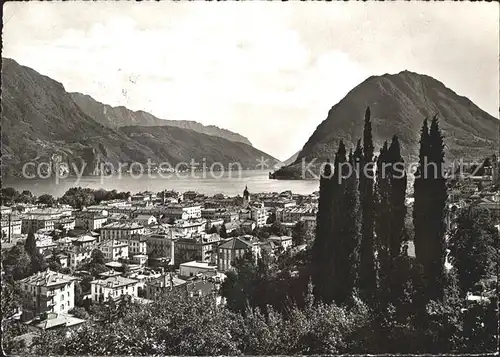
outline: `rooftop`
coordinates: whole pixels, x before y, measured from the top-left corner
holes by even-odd
[[[35,326],[44,330],[50,329],[56,327],[63,326],[68,327],[83,324],[85,320],[75,317],[71,315],[61,314],[56,314],[54,313],[52,318],[47,318],[47,319],[35,324]]]
[[[237,237],[236,237],[224,243],[219,246],[220,249],[229,249],[233,250],[238,249],[251,249],[253,246],[253,244],[241,238]]]
[[[105,230],[108,229],[139,229],[143,228],[143,226],[135,222],[114,222],[100,228]]]
[[[187,262],[180,264],[180,266],[185,267],[189,267],[207,269],[214,269],[214,271],[217,267],[216,265],[212,265],[206,262],[190,261],[192,262]]]
[[[90,283],[92,284],[99,285],[105,287],[117,288],[125,286],[132,285],[137,283],[137,281],[133,279],[129,279],[121,276],[114,276],[104,279],[100,279],[94,280]]]
[[[20,280],[21,283],[32,285],[49,287],[64,284],[68,284],[78,279],[72,276],[63,274],[48,269],[45,271],[39,272],[31,276],[24,279]]]

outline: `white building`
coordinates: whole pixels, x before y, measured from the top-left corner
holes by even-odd
[[[12,215],[11,216],[2,214],[1,221],[1,227],[2,235],[8,238],[10,233],[10,237],[20,235],[22,231],[22,221],[19,217]]]
[[[24,293],[23,306],[23,314],[25,319],[30,319],[40,314],[45,312],[66,313],[74,307],[74,285],[77,278],[56,272],[47,269],[46,271],[40,272],[19,281],[19,286]]]
[[[154,225],[158,223],[156,217],[152,215],[143,215],[141,214],[134,218],[133,221],[143,226],[147,226]]]
[[[101,240],[119,239],[123,239],[125,240],[129,239],[132,235],[137,234],[144,234],[144,226],[141,225],[135,222],[129,223],[131,222],[114,222],[101,228]]]
[[[288,236],[270,236],[267,240],[273,242],[276,246],[280,246],[283,250],[288,250],[286,249],[292,248],[292,237]]]
[[[83,211],[85,212],[80,212],[76,215],[75,222],[75,227],[82,228],[86,230],[93,230],[100,229],[104,225],[105,225],[108,219],[107,210],[104,216],[102,213],[94,211]]]
[[[261,256],[261,249],[260,244],[257,240],[253,240],[251,236],[239,238],[239,237],[232,238],[218,246],[217,253],[217,262],[218,270],[223,272],[232,269],[234,260],[241,257],[248,251],[252,251],[256,259]]]
[[[140,254],[140,255],[144,255],[148,254],[147,243],[147,239],[145,236],[139,235],[133,235],[126,241],[128,245],[129,249],[129,255],[132,256]]]
[[[210,273],[208,272],[216,273],[218,267],[207,262],[190,261],[192,262],[186,262],[179,265],[179,275],[182,277],[190,277],[195,276],[201,273],[201,274]]]
[[[265,225],[267,221],[267,212],[265,208],[261,207],[256,207],[252,206],[250,210],[251,214],[250,219],[256,222],[257,227],[261,227]]]
[[[91,260],[92,250],[92,249],[73,246],[69,249],[67,250],[68,260],[68,264],[71,268],[75,269],[80,265],[85,263]]]
[[[92,301],[98,302],[101,298],[104,301],[110,297],[116,300],[120,298],[125,295],[129,295],[133,297],[138,297],[137,280],[131,279],[126,278],[121,276],[115,276],[104,279],[98,279],[91,282],[91,297]]]
[[[170,218],[186,220],[201,218],[201,205],[197,204],[173,204],[165,207],[163,211],[165,218]]]
[[[206,220],[202,219],[192,219],[190,220],[181,220],[177,221],[173,227],[172,227],[174,231],[182,235],[187,236],[191,236],[189,235],[204,233],[206,225]]]
[[[123,241],[119,241],[112,239],[113,240],[108,240],[100,244],[99,248],[102,252],[106,260],[111,261],[116,261],[120,259],[128,259],[129,255],[129,248],[127,243]]]

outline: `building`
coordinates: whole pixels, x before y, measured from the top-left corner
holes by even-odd
[[[105,225],[108,219],[108,214],[107,210],[105,215],[98,211],[84,211],[78,213],[75,218],[75,227],[83,228],[88,231],[100,229],[104,225]]]
[[[311,207],[293,207],[289,208],[285,208],[281,209],[281,208],[276,209],[276,218],[278,222],[294,223],[300,221],[304,217],[315,217],[316,213],[315,209]]]
[[[120,259],[128,259],[129,255],[129,248],[127,243],[123,241],[119,241],[112,239],[113,240],[108,240],[100,244],[99,248],[102,252],[106,260],[111,261],[116,261]]]
[[[76,224],[76,221],[74,217],[62,217],[54,222],[54,227],[57,229],[63,229],[67,231],[74,229]]]
[[[478,204],[479,207],[484,208],[489,210],[492,217],[499,219],[500,217],[500,194],[496,194],[492,196],[482,198]]]
[[[282,208],[280,209],[291,208],[295,206],[296,206],[296,202],[294,200],[277,198],[279,199],[267,199],[263,201],[264,205],[264,207],[275,208]]]
[[[213,228],[211,227],[216,227],[216,228],[220,227],[224,224],[224,220],[221,218],[217,219],[207,219],[206,226],[205,230],[208,232]]]
[[[131,261],[135,264],[137,264],[141,266],[146,266],[148,262],[148,255],[142,254],[135,254],[137,255],[132,255]]]
[[[163,210],[164,217],[168,219],[175,219],[188,220],[201,218],[201,205],[195,204],[186,203],[184,204],[171,204],[164,207]]]
[[[189,220],[179,220],[173,225],[172,229],[176,232],[184,236],[191,236],[189,235],[204,233],[206,225],[206,220],[202,219],[191,219]]]
[[[61,208],[51,208],[35,209],[30,211],[30,216],[36,217],[40,217],[49,218],[53,220],[57,220],[64,217],[71,217],[72,215],[72,209],[63,207]]]
[[[247,251],[252,251],[257,259],[261,254],[260,245],[257,241],[253,240],[251,236],[246,237],[238,237],[232,238],[223,243],[218,246],[217,253],[217,266],[219,271],[226,271],[232,269],[232,264],[236,258],[242,257]]]
[[[131,222],[113,222],[101,228],[101,240],[108,240],[113,239],[120,240],[118,239],[124,240],[128,240],[132,235],[137,234],[144,234],[144,226],[141,225],[135,222],[129,223]]]
[[[264,226],[267,222],[267,212],[265,208],[252,206],[250,209],[251,215],[250,214],[250,219],[256,222],[256,227],[260,227]]]
[[[201,217],[203,218],[212,220],[217,219],[223,219],[224,215],[227,211],[225,208],[205,208],[201,210]]]
[[[314,233],[316,228],[317,217],[315,216],[303,216],[301,219],[304,223],[306,230],[310,232]]]
[[[197,276],[198,274],[215,273],[217,270],[217,266],[206,262],[195,261],[191,261],[180,264],[179,269],[179,275],[182,277],[190,277]]]
[[[188,283],[184,280],[180,279],[172,274],[166,274],[151,280],[145,282],[145,298],[152,300],[175,289],[182,288]]]
[[[84,209],[84,211],[78,213],[78,215],[81,213],[92,212],[95,214],[99,215],[106,216],[109,214],[109,209],[112,208],[104,205],[92,205],[94,206],[89,206]]]
[[[133,217],[133,221],[143,226],[147,226],[154,225],[158,223],[156,217],[152,215],[145,215],[141,214],[134,218]]]
[[[73,246],[73,247],[67,250],[66,253],[68,257],[68,266],[74,269],[78,268],[79,266],[91,260],[92,258],[92,253],[93,249],[84,247]]]
[[[72,245],[76,247],[85,248],[92,248],[96,246],[97,240],[96,238],[88,235],[84,235],[72,240]]]
[[[30,215],[23,218],[22,223],[21,231],[23,234],[27,234],[31,232],[36,232],[40,230],[49,231],[54,230],[55,226],[54,221],[59,218],[54,218],[50,215]]]
[[[135,194],[130,197],[130,201],[134,203],[135,202],[146,202],[151,201],[151,195],[147,194]]]
[[[5,214],[7,215],[2,214],[1,219],[1,226],[2,236],[7,238],[20,235],[22,232],[22,220],[17,216],[16,216],[9,214]]]
[[[145,236],[141,235],[132,235],[127,241],[130,256],[139,255],[144,255],[148,254],[147,243],[147,239]]]
[[[202,234],[196,235],[189,238],[176,238],[174,248],[175,250],[174,257],[175,266],[189,261],[214,262],[215,260],[215,254],[217,246],[221,239],[217,233],[209,234],[204,233]]]
[[[29,325],[34,326],[42,330],[50,330],[63,328],[68,329],[74,329],[81,325],[85,323],[85,320],[66,314],[49,312],[47,315],[34,320]]]
[[[91,297],[92,301],[96,302],[100,301],[104,301],[110,297],[116,300],[120,298],[125,295],[129,295],[132,297],[138,297],[137,280],[131,279],[126,278],[121,276],[114,276],[104,279],[99,279],[91,281]]]
[[[152,233],[145,236],[147,244],[147,255],[154,257],[162,257],[169,258],[171,262],[174,262],[174,235],[172,231],[168,233]]]
[[[292,247],[292,237],[288,236],[270,236],[268,239],[268,241],[270,241],[274,243],[277,246],[284,250],[286,250]]]
[[[7,215],[12,214],[12,208],[7,206],[3,206],[3,204],[0,208],[0,215],[3,217]]]
[[[42,254],[46,251],[51,250],[57,247],[58,245],[57,243],[53,241],[52,237],[48,236],[38,236],[40,237],[36,239],[36,246],[40,254]]]
[[[19,286],[23,292],[23,319],[28,320],[43,313],[53,312],[58,313],[66,313],[74,307],[74,289],[77,278],[56,272],[47,269],[46,271],[40,272],[19,281]]]
[[[241,227],[245,233],[250,233],[257,227],[257,223],[255,221],[251,220],[246,220],[248,221],[244,221],[241,225]]]

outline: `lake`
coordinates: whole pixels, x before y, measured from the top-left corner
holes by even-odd
[[[209,196],[220,193],[232,196],[241,195],[246,185],[251,193],[270,192],[280,192],[288,190],[298,194],[309,194],[319,189],[319,180],[270,180],[266,170],[247,170],[247,171],[219,173],[220,178],[213,177],[208,173],[203,178],[203,172],[196,172],[192,175],[185,174],[181,177],[173,174],[163,178],[153,174],[149,178],[147,174],[139,178],[127,174],[117,175],[112,177],[86,176],[81,178],[73,177],[56,180],[55,177],[44,179],[37,178],[33,179],[4,179],[2,187],[14,187],[17,191],[29,190],[35,195],[50,194],[56,197],[62,196],[69,188],[78,186],[86,188],[124,191],[134,193],[148,190],[158,192],[165,189],[181,192],[192,190]]]

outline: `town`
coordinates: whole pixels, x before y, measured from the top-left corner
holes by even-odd
[[[78,209],[65,204],[55,204],[51,207],[34,203],[20,203],[2,207],[2,252],[19,244],[23,245],[29,234],[33,235],[37,251],[49,265],[47,269],[17,282],[26,295],[17,317],[31,325],[46,329],[79,325],[85,321],[70,315],[73,308],[87,304],[103,302],[109,298],[119,300],[125,295],[130,295],[135,302],[146,303],[157,295],[175,289],[186,289],[191,296],[211,294],[218,295],[218,289],[234,259],[251,250],[257,259],[265,249],[269,254],[279,254],[288,250],[299,251],[306,248],[306,242],[313,237],[316,221],[317,193],[305,196],[286,192],[270,194],[251,194],[246,187],[241,197],[228,197],[221,194],[210,197],[191,191],[181,193],[170,191],[137,193],[125,199],[116,199]],[[88,270],[97,259],[102,260],[101,271],[94,277]]]
[[[141,304],[147,304],[160,296],[182,288],[190,297],[213,296],[218,304],[225,303],[219,289],[235,260],[250,251],[257,260],[264,251],[269,255],[296,254],[311,245],[314,239],[319,192],[299,196],[289,191],[278,193],[251,193],[246,186],[241,196],[231,197],[220,194],[209,197],[191,190],[183,193],[165,190],[158,192],[142,192],[81,207],[81,201],[72,205],[61,203],[49,195],[40,196],[37,201],[29,192],[20,193],[10,188],[2,190],[4,204],[1,208],[2,250],[4,266],[12,259],[19,264],[19,247],[26,251],[30,240],[34,240],[37,255],[43,258],[38,271],[15,282],[23,298],[10,318],[30,327],[28,335],[40,330],[57,329],[72,329],[86,323],[82,315],[91,319],[100,318],[81,313],[82,307],[89,311],[89,306],[103,304],[111,300],[118,302],[125,297]],[[500,195],[497,189],[498,176],[497,159],[488,158],[475,176],[467,174],[449,180],[447,217],[446,222],[447,232],[453,232],[460,211],[471,205],[487,209],[497,221],[500,216]],[[471,294],[467,298],[472,301],[487,298]],[[413,203],[412,197],[406,197],[406,204],[409,208]],[[410,240],[408,254],[415,255]],[[83,190],[79,188],[70,190],[74,193]]]

